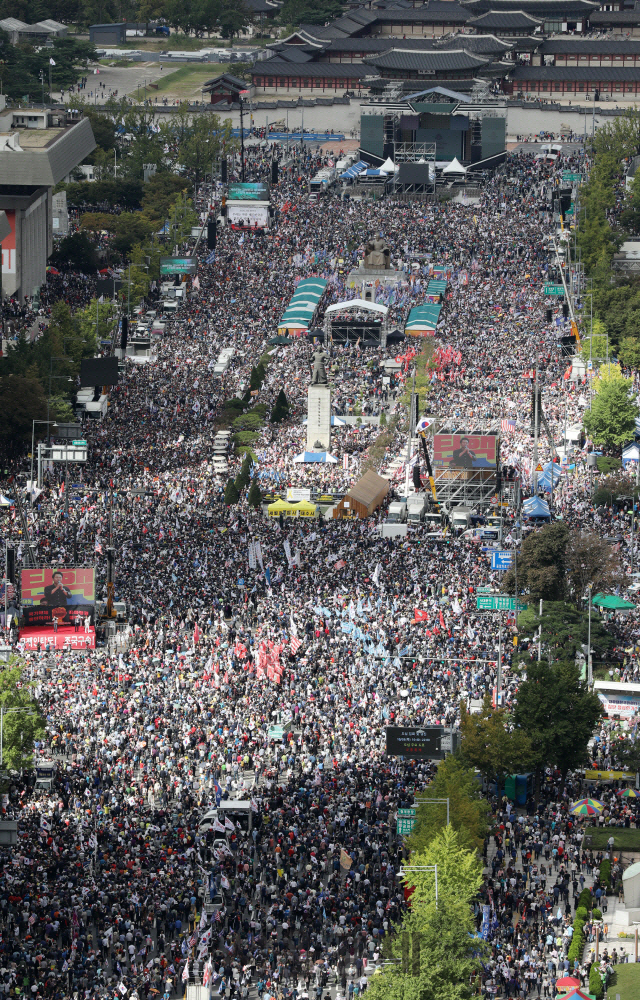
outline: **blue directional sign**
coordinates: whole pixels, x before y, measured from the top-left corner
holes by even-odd
[[[510,550],[495,550],[492,552],[491,565],[492,570],[497,570],[502,571],[507,570],[511,567],[513,552]]]

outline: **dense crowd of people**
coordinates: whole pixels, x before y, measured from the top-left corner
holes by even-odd
[[[116,552],[115,597],[127,607],[122,643],[80,652],[19,646],[36,682],[48,725],[37,755],[57,763],[52,788],[38,788],[14,775],[4,811],[19,820],[18,848],[0,848],[0,971],[6,992],[51,998],[113,996],[116,986],[171,997],[196,977],[226,996],[357,996],[379,961],[381,937],[405,911],[395,817],[431,779],[435,765],[386,757],[383,728],[390,724],[459,725],[460,700],[478,703],[496,687],[499,620],[476,611],[475,590],[500,584],[488,553],[471,539],[419,524],[403,538],[383,539],[377,529],[404,473],[371,519],[269,519],[262,508],[224,504],[225,482],[212,463],[212,439],[229,418],[228,400],[247,391],[252,370],[262,361],[267,374],[253,401],[267,418],[283,388],[291,413],[284,423],[254,422],[230,451],[230,475],[236,475],[247,447],[262,491],[293,486],[343,493],[371,466],[375,440],[385,433],[385,452],[373,465],[383,471],[406,453],[405,392],[421,341],[385,349],[358,343],[330,349],[328,367],[336,415],[375,418],[333,427],[332,466],[293,462],[305,446],[304,418],[312,349],[308,340],[269,345],[299,279],[317,274],[329,282],[320,309],[354,295],[346,280],[372,234],[382,232],[404,280],[394,293],[379,292],[400,324],[423,298],[434,263],[446,269],[447,287],[434,344],[450,349],[429,373],[428,407],[450,430],[501,433],[501,459],[529,495],[534,474],[530,411],[533,370],[538,367],[544,407],[554,436],[581,420],[589,389],[569,377],[560,339],[566,329],[543,295],[553,223],[546,194],[579,159],[560,156],[553,165],[517,154],[488,181],[479,205],[306,200],[306,184],[321,162],[311,154],[300,156],[273,191],[277,224],[267,231],[220,230],[214,262],[205,262],[148,364],[128,362],[103,420],[85,425],[90,458],[65,489],[59,469],[48,470],[42,492],[27,499],[27,521],[41,566],[97,565],[96,598],[106,599],[106,549]],[[584,850],[566,807],[575,789],[554,775],[545,787],[541,806],[515,810],[494,798],[495,831],[485,847],[487,877],[476,914],[494,948],[477,986],[483,993],[554,992],[550,982],[567,969],[566,946],[571,889],[593,880],[597,859]],[[573,511],[592,524],[588,475],[579,444],[551,499],[553,512]],[[251,804],[243,817],[199,828],[205,807],[237,797]],[[511,703],[510,644],[502,644],[504,696]],[[252,158],[247,180],[263,178],[271,156]],[[222,348],[234,348],[227,372],[213,372]],[[513,512],[506,512],[505,545],[515,544]],[[382,363],[400,356],[400,368],[387,382]],[[633,613],[625,625],[630,642],[638,620]],[[551,460],[548,442],[540,440],[540,460]],[[203,190],[204,210],[220,195]]]

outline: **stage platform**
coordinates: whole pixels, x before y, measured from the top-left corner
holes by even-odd
[[[53,649],[70,648],[80,650],[89,648],[94,650],[96,644],[94,627],[90,625],[89,632],[85,633],[84,624],[76,633],[74,625],[67,625],[59,626],[56,633],[51,625],[45,626],[27,626],[20,629],[19,638],[25,645],[26,649],[37,650],[39,643],[41,650],[45,650],[47,643]]]

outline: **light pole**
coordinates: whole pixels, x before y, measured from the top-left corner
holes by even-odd
[[[438,866],[437,865],[415,866],[403,866],[400,870],[399,874],[403,876],[408,872],[434,871],[435,875],[435,898],[436,910],[438,906]]]
[[[49,421],[39,420],[32,420],[32,438],[31,461],[31,470],[30,474],[31,490],[30,492],[33,493],[33,468],[34,460],[35,438],[34,432],[35,432],[35,423],[49,423]],[[54,420],[52,429],[54,433],[58,430],[58,426]]]
[[[446,803],[446,824],[448,827],[450,820],[450,801],[449,797],[445,798],[439,798],[417,799],[413,800],[420,806],[427,805],[433,803],[440,803],[438,804]]]
[[[73,379],[69,376],[53,376],[52,371],[54,360],[72,361],[73,359],[66,356],[51,356],[50,361],[49,391],[47,402],[47,423],[50,423],[49,417],[50,413],[51,383],[53,378],[64,378],[71,382]],[[49,432],[48,439],[49,446],[51,442],[51,437]]]

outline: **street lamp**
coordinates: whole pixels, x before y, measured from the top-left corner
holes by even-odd
[[[54,360],[72,361],[73,359],[66,356],[51,356],[50,359],[49,392],[47,402],[47,423],[49,423],[51,390],[51,383],[53,378],[64,378],[71,382],[73,379],[69,376],[53,376],[52,371]],[[48,439],[48,443],[51,444],[51,437],[49,432]]]
[[[31,489],[31,494],[33,490],[33,464],[35,444],[34,431],[35,433],[35,424],[49,423],[49,421],[41,420],[32,420],[32,438],[31,461],[31,471],[30,475]],[[52,426],[52,429],[55,434],[58,429],[58,426],[54,419]]]
[[[435,898],[436,910],[438,906],[438,865],[414,866],[403,866],[399,871],[399,876],[404,876],[407,872],[411,873],[412,872],[433,871],[435,874]]]

